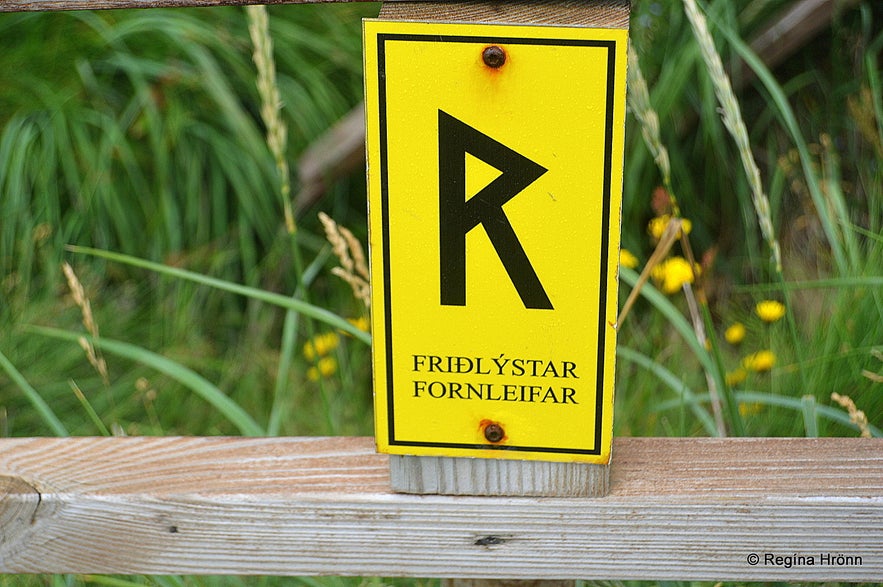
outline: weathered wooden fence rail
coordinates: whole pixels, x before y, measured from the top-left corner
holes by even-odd
[[[135,8],[186,7],[199,7],[235,5],[262,4],[266,5],[287,4],[337,3],[341,2],[368,1],[372,0],[213,0],[0,0],[0,12],[46,11],[81,10]],[[407,0],[420,2],[425,0]],[[385,0],[389,1],[405,1],[403,0]]]
[[[371,438],[139,438],[7,439],[0,443],[0,572],[22,572],[346,575],[502,578],[822,580],[883,580],[883,439],[615,439],[610,495],[603,498],[494,498],[400,495],[389,492],[387,456],[375,454]]]
[[[615,439],[609,496],[601,498],[514,498],[399,495],[390,491],[388,456],[376,454],[370,438],[29,438],[0,440],[0,572],[203,574],[360,575],[508,579],[883,580],[883,439]],[[0,0],[0,12],[304,3],[311,0]],[[558,21],[574,22],[566,11],[623,6],[622,0],[512,0],[483,7],[503,11],[512,23],[529,12],[531,22],[543,22],[543,7],[555,5]],[[405,0],[389,0],[400,18],[410,10]],[[518,479],[488,477],[487,483],[513,484]],[[462,2],[453,13],[471,14],[472,7]],[[812,7],[828,0],[801,0],[800,6]]]
[[[43,11],[83,10],[134,8],[191,7],[261,4],[266,5],[289,4],[307,4],[353,2],[369,2],[377,0],[0,0],[0,12]],[[529,5],[534,9],[541,9],[544,4],[561,4],[555,0],[508,0],[501,3],[510,5],[525,4]],[[453,2],[457,0],[383,0],[387,2],[436,2],[440,3]],[[608,4],[612,0],[588,0],[594,4],[601,5]],[[585,2],[577,1],[570,4],[578,5]]]

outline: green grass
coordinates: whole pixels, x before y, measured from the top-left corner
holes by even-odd
[[[4,15],[0,40],[4,63],[31,65],[0,69],[0,299],[0,349],[9,355],[0,386],[0,403],[6,408],[5,431],[13,435],[58,434],[67,427],[74,435],[97,432],[67,379],[74,379],[104,422],[144,433],[216,434],[273,430],[285,434],[370,433],[370,422],[361,421],[370,399],[366,348],[367,337],[343,319],[363,312],[329,270],[329,249],[314,214],[302,219],[296,244],[307,265],[308,283],[320,306],[292,298],[300,278],[292,268],[292,247],[282,225],[275,166],[264,139],[246,22],[242,9]],[[361,99],[360,15],[376,15],[376,5],[353,5],[272,11],[271,30],[278,46],[277,64],[292,157]],[[77,344],[59,343],[37,333],[32,324],[78,332],[78,313],[67,300],[59,265],[68,258],[85,282],[104,338],[136,347],[109,357],[112,379],[107,387],[95,378]],[[308,363],[299,353],[309,328],[350,331],[357,339],[347,339],[338,351],[346,380],[358,398],[338,398],[341,381],[322,382],[325,405],[316,406],[317,384],[305,380]],[[325,208],[364,236],[364,207],[351,205],[346,181]],[[284,317],[280,304],[317,323],[298,321],[283,361],[278,344]],[[111,251],[109,260],[64,250],[69,244]],[[127,254],[149,267],[167,267],[164,274],[118,262]],[[52,370],[35,358],[52,346]],[[150,383],[150,402],[135,386],[142,378]],[[285,373],[277,373],[279,363],[295,361]],[[235,295],[215,293],[219,283]]]
[[[245,12],[238,8],[0,15],[0,409],[0,435],[11,436],[65,435],[372,434],[369,337],[346,322],[366,312],[345,283],[329,271],[336,263],[313,209],[300,216],[294,239],[285,231],[276,164],[265,140]],[[756,436],[857,436],[859,432],[830,394],[848,394],[867,415],[875,436],[883,426],[883,162],[883,86],[879,62],[883,45],[883,4],[866,0],[837,17],[831,29],[771,73],[752,55],[746,42],[788,0],[699,2],[725,68],[746,60],[758,77],[736,94],[782,253],[782,274],[774,269],[737,146],[723,124],[712,81],[681,2],[640,2],[634,7],[631,32],[671,164],[670,182],[683,216],[692,220],[691,245],[698,259],[709,260],[693,290],[709,345],[701,343],[683,293],[666,295],[649,283],[619,333],[615,433],[619,435],[719,435],[708,384],[717,388],[726,432]],[[376,4],[274,7],[270,20],[291,167],[314,138],[362,98],[360,17],[377,14]],[[628,118],[622,244],[645,261],[655,246],[646,231],[654,190],[663,180],[633,115]],[[288,585],[274,578],[72,577],[0,577],[0,585]],[[86,332],[59,267],[63,259],[74,267],[90,299],[110,377],[103,382],[75,340]],[[319,207],[364,241],[367,233],[363,174],[337,183]],[[302,351],[309,338],[336,332],[333,375],[314,378],[317,361]],[[764,348],[776,353],[775,366],[729,386],[725,381],[747,355]],[[752,308],[763,298],[788,302],[788,316],[772,325],[759,320]],[[379,580],[322,578],[293,581],[312,587],[388,584]],[[724,328],[739,320],[748,333],[738,346],[723,340]],[[637,280],[635,271],[622,270],[623,299]]]
[[[667,14],[638,13],[631,33],[651,88],[651,101],[661,117],[662,141],[671,153],[673,185],[683,214],[693,221],[692,245],[698,257],[710,250],[716,257],[699,284],[708,299],[717,338],[730,321],[744,321],[750,325],[748,338],[737,348],[720,341],[719,370],[735,369],[744,355],[767,347],[777,353],[777,367],[733,387],[737,399],[754,390],[769,394],[769,401],[741,405],[740,414],[728,413],[731,429],[737,418],[748,435],[805,435],[801,398],[809,395],[818,406],[832,406],[831,392],[848,393],[872,420],[883,411],[878,384],[866,375],[878,373],[883,293],[881,289],[880,188],[883,184],[878,145],[882,120],[875,118],[877,97],[868,90],[879,87],[880,8],[865,4],[836,21],[829,39],[824,36],[771,75],[750,53],[741,38],[751,34],[735,4],[716,2],[708,9],[709,23],[726,65],[737,55],[746,59],[759,76],[752,88],[742,93],[742,105],[754,156],[760,162],[763,185],[769,192],[774,223],[784,251],[783,274],[778,278],[768,263],[748,188],[733,143],[723,130],[711,84],[677,2],[669,5]],[[681,295],[662,305],[656,293],[622,329],[617,403],[617,430],[630,434],[714,433],[707,420],[708,398],[703,373],[717,370],[676,312],[688,317]],[[642,229],[651,215],[650,193],[661,180],[637,132],[631,132],[627,149],[623,244],[648,259],[652,244]],[[755,303],[764,297],[789,301],[790,312],[784,321],[765,326],[751,313]],[[821,435],[856,434],[841,423],[819,423]],[[848,41],[857,53],[855,62],[847,62],[834,47]],[[663,403],[641,391],[654,386],[663,391]],[[621,413],[641,415],[634,422]]]

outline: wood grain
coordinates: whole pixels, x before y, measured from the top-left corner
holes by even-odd
[[[47,11],[82,10],[129,8],[194,7],[233,5],[264,4],[269,5],[286,4],[327,3],[370,1],[368,0],[0,0],[0,12]],[[627,14],[628,0],[516,0],[503,1],[499,0],[494,3],[501,14],[524,14],[525,8],[536,15],[529,22],[545,22],[543,14],[546,7],[551,4],[563,5],[565,13],[573,14],[577,18],[585,18],[585,5],[597,6],[599,10],[621,13],[621,8],[625,5]],[[385,0],[385,3],[398,3],[405,2],[411,5],[425,2],[439,5],[440,10],[445,11],[449,9],[445,2],[432,2],[432,0]],[[477,11],[470,16],[470,10],[455,9],[457,18],[474,19]],[[511,19],[507,22],[519,22]],[[591,24],[586,21],[581,24]],[[439,17],[443,18],[441,11]]]
[[[508,23],[523,24],[542,24],[618,28],[629,28],[629,0],[506,0],[459,2],[420,1],[414,2],[401,1],[393,3],[384,3],[380,17],[403,20],[428,20],[454,22]]]
[[[52,11],[141,8],[186,7],[197,7],[260,4],[268,5],[285,4],[308,4],[371,1],[372,0],[0,0],[0,12]],[[403,0],[385,0],[394,2]],[[408,0],[420,2],[424,0]]]
[[[557,462],[396,455],[391,455],[390,460],[390,482],[392,491],[414,494],[505,496],[596,497],[607,495],[609,487],[609,465]]]
[[[883,439],[615,439],[609,496],[602,498],[508,498],[401,495],[390,493],[387,456],[375,454],[371,438],[114,438],[36,439],[0,439],[0,572],[347,575],[523,579],[864,580],[883,579]],[[814,556],[814,566],[749,565],[746,558],[750,553]],[[819,556],[826,552],[861,558],[861,565],[819,565]]]

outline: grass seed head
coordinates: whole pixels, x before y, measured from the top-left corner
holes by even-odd
[[[834,391],[831,395],[831,399],[838,403],[842,407],[848,411],[850,421],[858,427],[860,431],[860,436],[864,438],[872,438],[867,417],[863,411],[858,409],[854,402],[849,396],[839,394]]]
[[[100,353],[94,346],[93,341],[99,340],[99,330],[92,311],[90,301],[86,295],[85,290],[70,264],[63,262],[62,268],[74,301],[81,311],[83,325],[92,337],[92,342],[83,336],[77,340],[86,354],[87,360],[96,370],[101,377],[104,384],[109,386],[109,375],[106,362]]]
[[[365,304],[365,308],[370,308],[370,292],[369,271],[361,244],[351,231],[339,225],[325,213],[319,212],[319,218],[324,227],[327,239],[332,246],[333,251],[340,263],[340,267],[332,268],[332,273],[345,281],[351,286],[354,296]]]

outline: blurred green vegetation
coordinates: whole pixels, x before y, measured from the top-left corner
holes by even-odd
[[[830,28],[780,65],[764,84],[762,72],[738,94],[753,151],[769,196],[774,227],[783,252],[783,283],[779,284],[760,230],[737,147],[724,129],[712,83],[680,3],[649,2],[634,7],[631,37],[650,87],[651,101],[659,115],[662,141],[670,153],[672,180],[683,216],[692,221],[691,244],[704,269],[697,290],[709,300],[717,340],[732,322],[745,322],[749,333],[739,346],[719,341],[722,366],[735,372],[744,356],[763,349],[774,350],[777,365],[769,372],[752,374],[733,391],[761,393],[767,400],[743,402],[740,416],[746,435],[805,435],[802,412],[779,405],[785,397],[795,406],[806,395],[819,405],[832,406],[831,392],[848,394],[878,427],[883,409],[879,378],[883,306],[880,275],[883,264],[883,112],[880,82],[880,53],[883,46],[882,5],[865,2],[836,16]],[[630,360],[619,361],[616,424],[618,434],[692,434],[704,429],[690,413],[693,406],[669,386],[664,402],[645,377],[647,369]],[[621,331],[620,347],[652,359],[655,369],[666,367],[681,385],[708,399],[701,367],[674,333],[670,317],[640,305]],[[625,195],[623,213],[623,246],[645,261],[654,247],[646,229],[653,212],[653,193],[662,180],[633,118],[627,130]],[[790,2],[708,2],[709,25],[736,88],[745,74],[736,43],[723,32],[728,29],[746,40],[757,34],[759,25]],[[756,302],[769,298],[789,302],[789,311],[797,332],[789,332],[788,320],[766,325],[753,312]],[[842,425],[823,420],[817,433],[824,435],[850,434]],[[682,315],[689,317],[682,300],[670,296]],[[842,250],[846,262],[839,263],[833,250]],[[821,199],[821,206],[814,201],[813,185]],[[825,223],[835,228],[826,234]]]
[[[372,434],[369,347],[313,316],[285,322],[286,310],[265,300],[66,248],[71,245],[112,251],[272,294],[299,298],[348,320],[364,316],[365,308],[331,269],[336,263],[316,216],[320,209],[366,241],[365,179],[361,171],[336,183],[319,205],[300,214],[295,242],[304,262],[302,276],[294,270],[292,241],[285,232],[274,160],[266,144],[245,13],[240,8],[222,8],[0,15],[0,357],[0,436],[127,434]],[[880,63],[883,46],[883,4],[867,0],[837,14],[832,25],[765,78],[743,70],[739,39],[750,40],[789,0],[705,2],[716,45],[735,85],[783,254],[781,279],[772,266],[736,146],[724,128],[714,89],[681,3],[648,1],[634,5],[631,34],[671,160],[672,182],[702,273],[692,290],[707,303],[710,351],[698,343],[682,293],[662,294],[650,282],[620,331],[615,426],[617,435],[708,435],[717,433],[708,394],[709,370],[733,376],[747,355],[767,349],[776,356],[771,370],[751,371],[722,391],[733,400],[726,417],[730,430],[758,436],[857,436],[846,410],[830,399],[833,392],[851,397],[878,435],[883,423],[883,100]],[[378,14],[375,3],[273,7],[270,22],[292,167],[307,146],[362,98],[360,18]],[[634,272],[623,270],[623,299],[655,246],[647,230],[661,177],[634,117],[628,117],[622,243],[640,262]],[[109,373],[105,382],[74,339],[86,331],[60,266],[65,261],[72,265],[90,301]],[[124,585],[124,580],[93,577],[1,578],[0,585]],[[132,581],[162,586],[280,584],[272,579],[146,578]],[[768,325],[753,312],[763,298],[788,302],[788,317]],[[381,580],[303,579],[306,585],[382,585]],[[724,341],[723,332],[736,321],[746,325],[746,336],[739,345]],[[304,353],[305,343],[329,332],[334,340],[323,353]]]
[[[0,193],[0,349],[49,403],[73,435],[97,433],[70,389],[69,380],[76,380],[101,418],[132,434],[235,434],[236,429],[168,376],[117,357],[109,358],[111,381],[104,386],[76,346],[23,331],[24,324],[42,324],[79,331],[80,310],[71,302],[59,264],[68,259],[86,288],[103,338],[134,342],[201,373],[257,419],[266,420],[272,401],[282,313],[259,301],[219,293],[207,287],[65,252],[65,245],[91,246],[123,253],[289,296],[297,285],[290,244],[282,223],[275,166],[264,139],[246,18],[242,8],[216,8],[3,15],[0,21]],[[292,158],[362,99],[360,18],[377,14],[376,4],[344,4],[329,6],[301,6],[272,10],[271,26]],[[343,341],[340,362],[348,366],[345,379],[323,382],[334,413],[326,418],[313,383],[305,380],[306,365],[290,373],[284,434],[369,433],[370,374],[365,345]],[[329,249],[313,210],[299,221],[298,244],[312,264],[311,293],[326,308],[347,318],[363,312],[339,279],[329,275]],[[336,184],[322,208],[364,237],[366,230],[363,176]],[[3,431],[14,436],[49,433],[12,382],[0,377]]]

